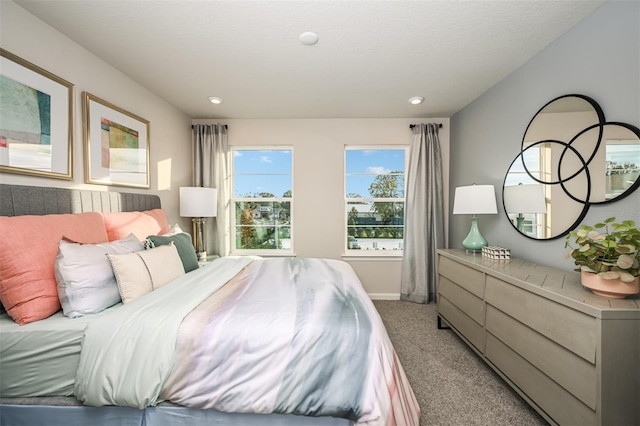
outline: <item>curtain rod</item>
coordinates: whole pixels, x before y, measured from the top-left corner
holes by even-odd
[[[227,124],[223,124],[221,125],[225,127],[224,128],[228,130],[228,126]],[[191,125],[192,130],[196,125]],[[219,125],[221,124],[217,124],[215,125]]]
[[[412,129],[417,125],[415,124],[410,124],[409,128]],[[444,126],[440,123],[439,125],[438,123],[438,127],[441,128]]]

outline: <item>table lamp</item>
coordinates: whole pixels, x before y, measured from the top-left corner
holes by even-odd
[[[205,260],[207,255],[206,232],[206,217],[215,217],[217,213],[217,190],[213,188],[203,187],[180,187],[180,217],[192,217],[193,227],[193,244],[198,256],[198,260]]]
[[[546,206],[544,188],[542,184],[523,184],[521,183],[517,185],[505,186],[503,196],[505,209],[508,214],[517,214],[517,228],[521,233],[525,233],[524,228],[524,218],[523,214],[539,214],[546,213]]]
[[[487,241],[481,234],[478,227],[478,220],[476,215],[481,214],[497,214],[495,191],[493,185],[474,185],[464,186],[455,188],[453,214],[471,214],[471,227],[469,233],[462,243],[463,247],[468,251],[476,252],[481,251],[483,247],[487,246]]]

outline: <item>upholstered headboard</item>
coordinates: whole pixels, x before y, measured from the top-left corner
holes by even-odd
[[[91,212],[114,212],[141,211],[161,208],[160,198],[156,195],[97,191],[47,187],[0,184],[0,216],[38,215]]]

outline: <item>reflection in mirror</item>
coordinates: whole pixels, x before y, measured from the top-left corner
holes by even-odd
[[[578,186],[574,185],[581,175],[567,181],[562,185],[558,185],[557,167],[551,167],[551,155],[560,149],[554,149],[558,143],[544,142],[535,144],[527,148],[513,161],[505,178],[503,190],[503,200],[504,208],[512,226],[522,234],[533,239],[552,239],[560,236],[577,225],[586,212],[587,205],[576,199],[570,195],[572,190],[579,198],[588,198],[589,186]],[[570,148],[567,152],[573,152]]]
[[[560,237],[579,224],[591,204],[603,204],[616,201],[630,194],[640,186],[640,128],[620,122],[606,122],[601,108],[594,100],[582,95],[566,95],[552,100],[537,112],[526,129],[521,146],[521,152],[511,165],[505,177],[503,192],[503,204],[513,226],[525,236],[536,239],[551,239]],[[530,185],[540,185],[545,198],[545,212],[539,209],[529,212],[533,207],[518,206],[518,200],[525,191],[534,191]],[[512,188],[518,185],[523,188]],[[540,188],[534,190],[540,192]]]
[[[605,176],[606,174],[604,193],[602,197],[594,197],[593,202],[608,201],[620,196],[631,189],[639,180],[640,176],[640,135],[635,135],[630,129],[619,126],[606,126],[604,135],[605,147],[604,164],[605,162]]]

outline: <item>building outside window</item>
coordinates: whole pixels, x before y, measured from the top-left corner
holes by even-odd
[[[402,255],[403,249],[404,228],[406,148],[387,147],[363,148],[359,147],[345,147],[345,193],[346,253],[361,255]]]
[[[292,245],[293,161],[293,151],[291,147],[253,148],[232,148],[232,190],[231,209],[233,213],[231,222],[232,232],[232,251],[236,253],[273,254],[293,253]]]

